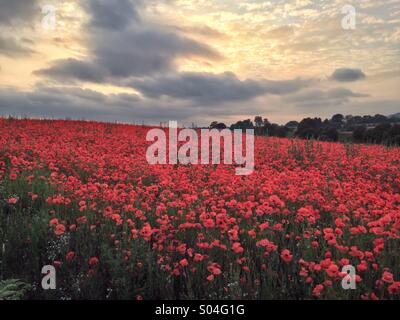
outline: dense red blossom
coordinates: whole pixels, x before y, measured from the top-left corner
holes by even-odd
[[[39,246],[37,238],[28,232],[45,232],[47,237],[59,244],[55,253],[50,255],[64,271],[76,265],[70,272],[91,275],[98,284],[100,275],[93,266],[97,265],[106,279],[104,286],[112,288],[134,283],[130,297],[147,298],[154,294],[165,299],[176,293],[176,284],[181,283],[180,297],[198,297],[208,290],[220,298],[224,295],[240,297],[238,286],[243,294],[258,297],[297,297],[296,292],[315,298],[335,298],[349,294],[340,287],[342,266],[353,265],[356,269],[357,290],[350,293],[354,298],[380,299],[398,296],[400,288],[399,252],[400,248],[400,149],[373,145],[357,145],[260,137],[255,137],[255,172],[248,176],[236,176],[233,165],[148,165],[145,155],[148,144],[145,139],[149,127],[78,121],[48,121],[0,119],[0,171],[3,205],[8,210],[21,210],[27,222],[18,241],[42,248],[49,245],[48,240]],[[148,284],[158,285],[164,289],[150,290]],[[269,285],[268,289],[258,286]]]

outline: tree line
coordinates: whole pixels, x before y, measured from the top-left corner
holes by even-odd
[[[304,139],[314,139],[324,141],[349,141],[367,143],[373,143],[391,145],[400,145],[400,118],[398,113],[396,116],[389,117],[379,114],[372,116],[368,115],[364,116],[358,116],[335,114],[332,118],[323,120],[320,118],[305,118],[300,121],[290,121],[284,125],[272,123],[266,118],[260,116],[256,116],[253,121],[250,119],[241,120],[229,126],[221,122],[213,121],[208,128],[221,130],[228,128],[232,130],[237,129],[254,129],[255,135],[282,137],[296,137]]]

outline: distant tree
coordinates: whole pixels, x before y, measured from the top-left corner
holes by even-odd
[[[279,126],[276,128],[275,135],[275,136],[283,138],[283,137],[287,137],[289,131],[291,130],[284,126]]]
[[[242,124],[243,126],[242,130],[243,128],[243,130],[248,129],[254,129],[254,127],[253,122],[249,119],[245,119],[247,120],[244,120]]]
[[[378,143],[386,142],[384,141],[387,137],[387,133],[391,130],[391,125],[387,123],[380,123],[372,129],[373,138],[373,142]]]
[[[377,114],[373,116],[368,115],[360,116],[334,114],[331,119],[311,118],[304,118],[301,122],[294,121],[290,121],[283,126],[271,122],[266,118],[257,115],[254,119],[254,123],[249,119],[238,121],[230,126],[231,129],[255,129],[255,134],[280,137],[296,136],[300,138],[313,139],[317,139],[325,141],[339,141],[339,130],[354,132],[350,138],[356,142],[381,143],[392,145],[396,144],[400,146],[400,124],[396,125],[393,117],[389,118],[383,115]],[[222,129],[225,125],[215,121],[209,126],[212,127]],[[349,139],[348,134],[345,139]]]
[[[215,127],[219,124],[218,123],[217,121],[213,121],[210,125],[209,128],[212,129],[217,128]]]
[[[342,123],[344,120],[344,116],[341,114],[335,114],[331,119],[332,122],[337,122]]]
[[[255,127],[262,127],[263,125],[263,120],[261,116],[256,116],[254,120]]]
[[[243,122],[241,121],[237,121],[236,123],[231,125],[230,128],[231,130],[238,129],[242,129],[243,125]]]
[[[299,124],[297,130],[295,134],[299,137],[308,139],[313,138],[318,138],[321,131],[322,126],[322,122],[320,118],[304,118]]]
[[[370,124],[374,123],[374,117],[373,117],[369,115],[366,115],[362,117],[362,123],[366,124]]]
[[[284,127],[291,129],[297,129],[297,128],[299,124],[299,122],[295,121],[290,121],[284,125],[286,126]]]
[[[356,126],[353,132],[353,137],[354,141],[359,142],[363,142],[365,138],[365,134],[367,129],[366,128],[365,126]]]
[[[373,122],[376,123],[386,123],[390,121],[386,116],[380,114],[376,114],[373,118]]]
[[[352,123],[355,124],[360,124],[364,123],[363,121],[363,117],[359,116],[354,116],[352,119]]]
[[[346,122],[348,122],[352,120],[353,118],[353,116],[351,115],[346,115],[345,118]]]
[[[330,141],[334,142],[338,141],[339,137],[339,133],[338,133],[337,129],[330,127],[332,128],[329,128],[323,129],[319,136],[319,139],[323,141]]]
[[[339,129],[343,126],[344,120],[344,116],[341,114],[336,114],[331,118],[330,123],[332,127]]]
[[[267,118],[264,118],[263,121],[262,134],[265,135],[270,135],[271,125],[271,124]]]
[[[227,127],[224,123],[216,122],[218,121],[214,121],[210,124],[209,128],[210,126],[210,129],[215,129],[222,130],[227,128]]]
[[[263,120],[261,116],[256,116],[254,120],[255,128],[255,134],[259,134],[257,135],[263,134]]]
[[[231,130],[238,129],[244,130],[249,129],[254,129],[254,127],[253,123],[250,119],[246,119],[246,120],[236,122],[236,123],[231,125],[230,128]]]
[[[399,145],[400,147],[400,124],[394,124],[391,128],[387,133],[387,144],[392,145]]]

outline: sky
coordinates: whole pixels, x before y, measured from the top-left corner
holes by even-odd
[[[260,115],[280,124],[306,117],[330,117],[337,113],[358,115],[377,114],[389,115],[400,111],[400,2],[396,0],[268,0],[82,0],[0,0],[0,115],[57,118],[87,119],[156,124],[174,119],[184,125],[206,125],[215,120],[230,123]]]

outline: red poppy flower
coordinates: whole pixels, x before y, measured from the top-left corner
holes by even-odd
[[[54,235],[60,236],[65,233],[66,228],[65,227],[64,225],[60,224],[58,224],[55,229],[54,233],[56,234]]]
[[[292,259],[293,257],[288,249],[284,249],[284,251],[283,249],[280,256],[282,260],[288,263],[288,262],[292,261]]]
[[[12,197],[8,199],[8,203],[11,204],[16,204],[18,200],[17,198],[13,197]]]
[[[394,282],[393,274],[387,271],[384,271],[382,276],[382,280],[387,283],[391,283]]]
[[[183,267],[189,266],[187,265],[189,264],[187,259],[183,259],[181,260],[180,260],[179,264]]]
[[[326,269],[326,273],[331,277],[334,277],[338,276],[339,272],[339,269],[337,265],[336,264],[332,264]]]
[[[319,297],[320,296],[322,291],[323,291],[324,287],[322,284],[319,284],[315,286],[312,292],[313,295],[317,297]]]
[[[88,262],[89,264],[89,265],[93,266],[98,264],[99,263],[99,259],[96,257],[91,257]]]
[[[221,270],[219,265],[215,263],[210,263],[208,267],[207,266],[208,271],[214,275],[218,275],[221,274]]]
[[[66,256],[66,260],[69,261],[73,260],[74,256],[75,258],[75,253],[73,251],[69,251],[71,252],[68,252]]]
[[[233,242],[232,249],[233,251],[238,254],[243,253],[244,249],[243,248],[239,242],[235,242],[234,244]]]

